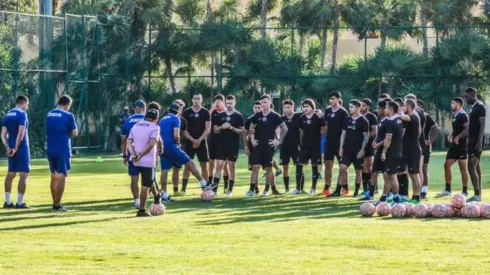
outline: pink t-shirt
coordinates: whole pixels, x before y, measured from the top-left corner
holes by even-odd
[[[160,127],[154,123],[147,121],[141,121],[132,127],[128,138],[132,140],[134,149],[136,153],[142,153],[149,144],[152,139],[157,140],[159,137]],[[134,163],[135,166],[142,167],[154,168],[156,165],[156,143],[151,151],[141,157],[141,159]]]

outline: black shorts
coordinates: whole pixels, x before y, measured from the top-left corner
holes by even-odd
[[[188,141],[186,142],[185,149],[186,154],[192,159],[197,155],[198,160],[200,163],[207,162],[209,161],[208,152],[208,148],[207,143],[204,139],[198,148],[193,148],[193,146],[192,142]]]
[[[402,161],[401,157],[396,155],[391,155],[387,154],[386,159],[383,163],[384,167],[384,172],[389,175],[393,175],[399,173],[397,172],[401,172],[400,169]]]
[[[217,159],[218,153],[218,151],[219,145],[217,140],[216,137],[210,137],[208,140],[208,145],[209,159],[213,160]]]
[[[155,168],[144,167],[140,167],[136,166],[137,170],[138,170],[140,175],[141,175],[141,185],[144,187],[148,187],[149,189],[152,185],[153,186],[155,178]]]
[[[457,144],[452,144],[449,149],[446,156],[446,160],[449,159],[460,160],[464,160],[468,158],[468,155],[467,144],[463,144],[455,145]]]
[[[292,161],[295,166],[298,160],[299,153],[298,146],[290,145],[281,145],[280,150],[280,165],[289,165],[289,164],[292,159]]]
[[[327,145],[325,150],[324,159],[326,161],[333,161],[334,159],[335,156],[339,162],[341,158],[339,154],[340,146],[340,145],[341,144],[332,142],[330,139],[327,139]]]
[[[357,171],[363,169],[364,160],[363,158],[359,159],[357,157],[357,153],[358,155],[359,151],[355,152],[351,152],[344,150],[342,157],[340,160],[340,163],[345,165],[349,167],[352,163]]]
[[[239,154],[239,146],[235,144],[225,144],[217,147],[216,152],[216,159],[219,160],[227,160],[232,162],[236,162],[237,159]]]
[[[408,173],[411,174],[418,174],[420,171],[420,164],[422,153],[419,147],[414,149],[406,150],[403,153],[402,161],[402,165],[401,165],[404,169],[408,167]]]
[[[376,151],[375,156],[374,154],[374,159],[372,169],[372,173],[383,173],[384,171],[384,164],[381,158],[382,151]]]
[[[311,160],[311,165],[315,166],[320,165],[322,164],[321,155],[321,149],[319,145],[317,147],[305,148],[301,149],[299,153],[298,162],[300,164],[307,165]]]
[[[475,149],[477,141],[475,140],[469,140],[468,145],[467,151],[468,153],[469,158],[478,157],[476,158],[480,159],[481,155],[482,152],[477,152]],[[484,148],[484,139],[482,142],[482,148]]]
[[[374,150],[373,146],[372,148],[373,140],[371,139],[369,139],[367,146],[366,146],[364,158],[366,158],[373,157],[375,153]]]
[[[425,145],[422,150],[423,155],[424,159],[424,164],[429,164],[430,159],[431,155],[432,147],[431,145]]]
[[[255,148],[254,149],[251,155],[251,164],[252,166],[259,165],[266,168],[272,167],[273,162],[273,158],[275,151],[275,149],[269,146],[259,146]]]

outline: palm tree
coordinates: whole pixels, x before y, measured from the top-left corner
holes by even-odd
[[[258,19],[260,28],[261,37],[264,39],[266,38],[267,26],[267,22],[268,18],[267,17],[268,13],[275,9],[277,4],[277,0],[251,0],[249,3],[247,10],[248,10],[248,16],[247,20],[253,20]]]
[[[338,41],[339,35],[340,9],[339,0],[332,0],[334,8],[334,23],[333,21],[334,34],[332,46],[332,55],[331,70],[331,74],[334,70],[336,65],[337,55]]]
[[[321,45],[321,62],[320,67],[322,70],[325,66],[326,57],[327,49],[327,43],[328,29],[332,24],[334,20],[334,9],[332,6],[333,1],[329,0],[316,0],[312,2],[314,2],[314,6],[313,10],[315,11],[313,18],[313,25],[318,28],[322,30],[320,35]],[[336,52],[336,45],[335,47],[335,54]]]

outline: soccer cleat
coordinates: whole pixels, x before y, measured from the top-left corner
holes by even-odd
[[[452,195],[452,193],[446,190],[436,195],[436,198],[440,198],[447,197]]]
[[[360,195],[360,196],[364,196],[369,195],[369,191],[363,191]]]
[[[324,189],[321,194],[325,196],[325,197],[329,197],[330,195],[331,194],[329,189]]]
[[[341,197],[342,196],[340,192],[335,192],[331,193],[328,197]]]
[[[259,188],[255,188],[254,191],[257,196],[260,192]]]
[[[53,206],[52,208],[52,212],[67,212],[69,211],[60,204],[59,206]]]
[[[269,192],[264,191],[262,195],[264,197],[269,197]]]
[[[479,195],[475,195],[470,198],[466,200],[468,201],[466,202],[481,202],[481,196]]]
[[[349,194],[349,190],[345,189],[343,191],[343,196],[348,196]]]
[[[272,194],[276,196],[279,196],[283,194],[281,193],[277,190],[272,190]]]
[[[247,192],[245,197],[248,198],[250,198],[254,196],[255,194],[255,192],[253,191],[249,191]]]
[[[316,194],[316,190],[315,189],[311,189],[309,193],[307,193],[311,196],[315,196]]]
[[[17,204],[15,206],[16,209],[28,209],[32,208],[24,203],[20,204],[21,205]]]
[[[411,200],[407,202],[414,205],[418,205],[420,202],[416,200]]]
[[[136,204],[135,207],[136,210],[138,210],[140,206],[139,204]]]
[[[136,217],[150,217],[150,215],[145,211],[147,210],[138,210],[137,213]]]
[[[15,207],[14,203],[7,204],[6,201],[3,206],[3,209],[14,209]]]
[[[425,193],[421,193],[420,199],[423,200],[427,200],[427,194]]]
[[[369,193],[363,197],[358,200],[361,201],[370,201],[374,199],[374,198],[369,195]]]
[[[353,195],[353,197],[357,197],[359,195],[358,191],[355,191]]]
[[[284,194],[289,194],[290,193],[289,189],[285,189]]]
[[[393,200],[393,196],[394,197],[392,192],[390,192],[387,197],[387,200]]]
[[[276,177],[280,176],[283,172],[283,171],[279,169],[279,170],[276,171],[275,176]]]
[[[181,191],[177,191],[179,192],[174,192],[173,195],[175,197],[181,197],[185,195],[185,192]]]
[[[232,193],[231,191],[228,191],[225,196],[228,198],[231,198],[233,194]]]
[[[400,203],[405,203],[409,202],[408,196],[400,196]]]
[[[468,197],[468,193],[464,192],[460,193],[466,198]]]
[[[296,190],[298,189],[294,190],[291,192],[291,195],[299,195],[303,194],[303,191],[301,190]]]

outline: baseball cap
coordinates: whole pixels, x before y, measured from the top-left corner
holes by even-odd
[[[174,102],[174,103],[171,104],[169,108],[169,112],[173,112],[171,111],[178,112],[180,110],[180,106],[179,104]]]
[[[137,108],[144,108],[146,107],[146,103],[142,100],[138,100],[134,102],[134,106]]]
[[[159,114],[158,110],[154,109],[148,109],[145,115],[145,118],[152,119],[150,120],[155,120],[159,118]]]

